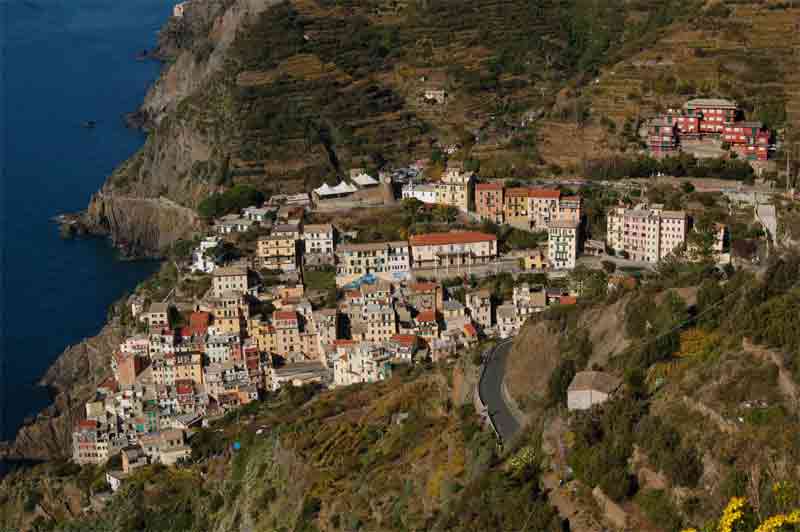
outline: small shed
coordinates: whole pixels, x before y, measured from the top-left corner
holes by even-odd
[[[569,410],[586,410],[595,405],[604,403],[621,385],[620,379],[608,373],[596,371],[585,371],[577,373],[568,387],[567,396],[567,405]]]

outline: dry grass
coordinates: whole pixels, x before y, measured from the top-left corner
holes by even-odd
[[[507,359],[505,381],[509,392],[519,405],[525,405],[532,396],[539,397],[546,396],[549,377],[561,359],[559,344],[559,335],[549,330],[546,323],[537,324],[524,326],[516,338]]]

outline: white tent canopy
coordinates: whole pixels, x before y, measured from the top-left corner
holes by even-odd
[[[324,184],[313,191],[318,197],[337,196],[351,194],[357,191],[356,187],[348,184],[343,181],[334,187]]]

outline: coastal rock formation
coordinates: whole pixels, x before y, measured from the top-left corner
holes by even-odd
[[[277,4],[278,0],[236,0],[230,3],[218,0],[188,3],[183,18],[171,18],[160,33],[156,57],[172,60],[148,91],[141,110],[153,124],[158,124],[169,111],[174,110],[180,100],[203,86],[223,66],[228,49],[242,24],[256,16],[272,5]]]
[[[60,355],[40,381],[39,385],[48,387],[53,395],[53,403],[39,414],[33,422],[22,427],[6,451],[9,460],[51,460],[71,456],[71,433],[76,422],[84,416],[84,404],[94,396],[97,386],[111,375],[110,357],[123,338],[123,328],[112,322],[104,327],[97,335],[68,348]]]
[[[113,242],[129,255],[138,256],[158,253],[179,239],[188,236],[198,220],[193,210],[179,205],[164,197],[149,198],[113,195],[98,193],[93,198],[84,216],[84,222],[95,234],[108,234]]]
[[[171,18],[160,34],[158,47],[152,55],[170,61],[149,91],[141,108],[129,117],[129,124],[141,126],[149,131],[148,139],[140,150],[115,170],[98,193],[94,195],[81,219],[80,230],[94,235],[106,235],[130,256],[160,255],[176,240],[190,236],[200,225],[193,210],[202,198],[216,191],[228,176],[228,157],[220,139],[229,135],[198,123],[190,106],[179,107],[180,102],[191,93],[202,88],[206,89],[212,76],[222,67],[227,49],[242,24],[273,4],[275,0],[238,0],[233,2],[209,1],[190,3],[182,18]]]

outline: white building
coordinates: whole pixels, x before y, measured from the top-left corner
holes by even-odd
[[[343,386],[365,382],[375,382],[387,378],[390,372],[389,361],[392,357],[391,353],[378,344],[365,342],[357,344],[340,346],[337,350],[337,356],[334,363],[334,385]]]
[[[509,338],[517,333],[521,326],[521,320],[514,305],[510,304],[500,305],[496,310],[497,328],[499,336],[504,339]]]
[[[189,5],[190,1],[185,1],[177,4],[173,7],[173,17],[177,18],[181,18],[184,16],[186,7]]]
[[[305,254],[329,254],[334,252],[334,227],[330,224],[310,224],[304,226],[302,238],[304,243],[304,250]]]
[[[227,234],[245,232],[249,230],[253,226],[254,222],[250,219],[233,214],[227,215],[215,220],[215,225],[216,229],[219,234]]]
[[[264,222],[270,220],[270,213],[274,212],[275,208],[271,209],[267,207],[258,207],[252,206],[245,208],[242,212],[242,216],[247,219],[256,222]]]
[[[437,198],[435,185],[431,184],[418,184],[410,183],[402,187],[402,199],[416,199],[423,203],[430,204],[436,204],[436,198]]]
[[[548,257],[552,268],[557,269],[574,269],[576,260],[578,248],[579,230],[579,225],[577,221],[570,219],[558,220],[550,221],[548,228]]]
[[[573,379],[568,388],[567,395],[567,405],[569,410],[585,410],[589,409],[593,406],[605,402],[620,387],[620,380],[612,375],[603,372],[593,371],[584,371],[576,374]]]
[[[208,252],[219,245],[222,241],[217,237],[207,237],[201,241],[199,247],[193,252],[191,270],[193,272],[212,273],[216,267],[216,264],[213,258]]]

